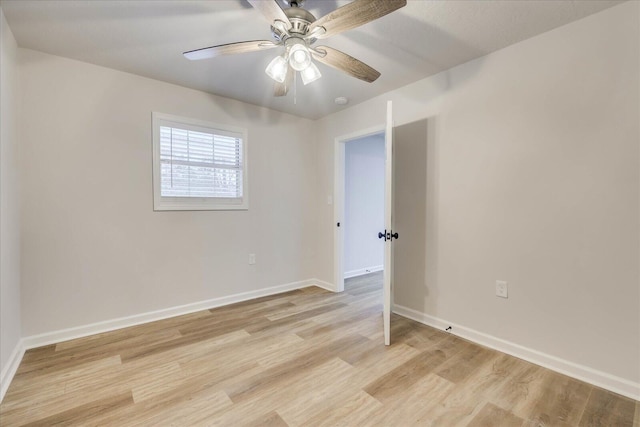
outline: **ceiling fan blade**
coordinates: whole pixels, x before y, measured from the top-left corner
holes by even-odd
[[[249,3],[255,8],[259,10],[267,21],[272,25],[276,21],[280,21],[284,22],[287,30],[291,28],[291,24],[287,16],[279,5],[276,0],[248,0]]]
[[[314,50],[321,52],[326,52],[326,56],[319,55],[312,51],[313,56],[316,60],[346,73],[359,79],[370,83],[374,81],[380,76],[380,72],[379,72],[368,65],[342,52],[327,46],[319,46]]]
[[[255,41],[249,41],[225,44],[221,45],[198,49],[192,51],[184,52],[184,56],[188,59],[193,60],[207,59],[227,54],[236,54],[268,49],[278,46],[277,44],[267,40],[257,40]]]
[[[323,39],[362,25],[384,16],[402,7],[406,6],[407,0],[354,0],[354,1],[331,12],[312,23],[309,27],[309,33],[311,33],[317,28],[324,27],[325,33],[319,32],[313,36],[318,39]]]
[[[283,83],[276,82],[274,86],[274,96],[279,97],[286,96],[289,90],[293,83],[293,80],[295,72],[289,65],[287,72],[287,74]]]

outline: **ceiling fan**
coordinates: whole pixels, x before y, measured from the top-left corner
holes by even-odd
[[[284,53],[274,58],[264,71],[276,82],[274,96],[283,96],[287,94],[296,72],[300,72],[303,84],[309,84],[322,76],[312,59],[337,69],[366,82],[373,82],[380,76],[379,72],[366,64],[340,51],[327,46],[312,46],[315,42],[357,27],[386,15],[406,5],[406,0],[356,0],[329,13],[317,20],[309,11],[302,8],[303,0],[282,0],[291,7],[283,10],[275,0],[247,0],[253,7],[259,10],[270,24],[274,41],[264,40],[256,40],[225,44],[184,52],[184,56],[191,60],[197,60],[211,58],[226,54],[235,54],[269,49],[284,46]]]

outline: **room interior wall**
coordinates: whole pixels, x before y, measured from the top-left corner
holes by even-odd
[[[315,277],[330,283],[333,279],[333,208],[327,201],[333,190],[333,144],[335,137],[383,124],[386,99],[394,99],[396,125],[427,119],[426,248],[424,280],[395,302],[413,310],[470,327],[487,334],[632,381],[640,382],[640,285],[639,163],[638,4],[630,1],[314,122],[145,78],[28,50],[18,49],[23,115],[18,126],[5,126],[5,118],[17,113],[16,99],[5,95],[6,67],[16,69],[5,57],[5,23],[2,19],[2,217],[18,204],[5,203],[5,170],[19,171],[22,189],[11,185],[14,199],[22,199],[22,219],[17,215],[11,224],[22,230],[22,245],[10,265],[22,267],[12,274],[22,282],[23,337]],[[248,212],[153,212],[151,180],[151,110],[248,128],[251,200]],[[2,267],[2,338],[20,335],[18,326],[5,329],[4,315],[20,319],[20,286],[10,287],[13,296],[5,299],[4,263]],[[16,135],[20,132],[20,168],[5,169],[5,134]],[[501,301],[494,296],[495,279],[508,280],[510,299]],[[257,253],[257,265],[248,266],[247,253]],[[316,134],[316,144],[310,144],[308,134]],[[10,241],[2,228],[2,242]]]
[[[22,318],[25,337],[296,282],[313,278],[315,242],[315,145],[308,137],[309,121],[263,108],[118,71],[26,49],[18,49],[25,114],[21,123],[21,180],[23,184],[22,225]],[[151,115],[154,111],[248,129],[249,210],[245,211],[153,211],[152,190],[152,140]],[[256,254],[256,265],[248,265],[248,254]]]
[[[344,258],[344,269],[345,277],[352,277],[366,272],[366,270],[379,271],[383,264],[383,244],[377,237],[377,233],[384,228],[384,164],[385,160],[384,143],[384,134],[377,134],[347,142],[345,146],[345,183]]]
[[[384,122],[386,100],[393,100],[395,125],[427,119],[426,220],[426,272],[423,282],[415,281],[414,291],[397,294],[396,304],[433,318],[445,319],[519,348],[533,349],[553,360],[564,360],[629,384],[640,383],[640,320],[639,99],[639,2],[627,2],[321,119],[316,124],[318,165],[318,278],[329,282],[333,276],[333,209],[325,202],[333,190],[334,139]],[[495,296],[495,280],[508,281],[509,299]]]
[[[18,147],[19,77],[17,61],[17,44],[5,18],[4,14],[0,8],[0,366],[1,378],[5,379],[22,333],[21,319],[20,286],[20,187],[18,175]],[[1,384],[4,392],[6,384]]]

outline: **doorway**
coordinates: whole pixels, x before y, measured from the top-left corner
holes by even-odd
[[[383,233],[378,234],[387,242],[381,244],[384,248],[383,301],[383,317],[385,345],[389,345],[391,340],[390,332],[391,312],[395,300],[406,306],[416,301],[427,304],[427,288],[426,275],[428,271],[436,275],[436,270],[427,268],[427,256],[428,240],[426,235],[427,217],[426,205],[427,183],[426,179],[427,159],[427,119],[409,123],[396,127],[392,127],[392,106],[390,101],[387,107],[387,123],[383,126],[339,138],[335,140],[334,217],[336,224],[334,238],[334,271],[336,291],[341,292],[345,290],[345,272],[359,273],[353,268],[353,264],[345,262],[345,231],[349,224],[339,224],[345,220],[346,195],[346,148],[350,143],[375,135],[383,135],[385,140],[384,167],[384,212]],[[432,235],[430,241],[437,241],[437,235]],[[366,266],[360,273],[367,273]],[[435,221],[436,217],[430,216],[430,220]]]
[[[383,243],[376,235],[384,229],[385,126],[370,129],[336,139],[335,184],[334,215],[336,219],[334,273],[337,292],[344,291],[345,279],[358,277],[367,274],[382,271],[384,260]]]
[[[384,271],[384,248],[377,235],[384,227],[384,163],[385,159],[384,132],[348,141],[345,145],[345,181],[344,250],[344,278],[349,279],[372,273]]]

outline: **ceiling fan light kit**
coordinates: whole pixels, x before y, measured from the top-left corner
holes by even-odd
[[[288,69],[288,64],[286,60],[281,56],[277,56],[271,61],[265,70],[266,74],[274,80],[279,83],[283,83],[286,77]]]
[[[285,96],[289,89],[291,80],[296,72],[300,72],[303,83],[306,85],[319,79],[322,75],[312,59],[330,66],[366,82],[373,82],[380,76],[379,72],[366,64],[342,52],[327,46],[311,47],[316,41],[362,25],[386,15],[406,5],[406,0],[356,0],[331,12],[317,20],[311,13],[302,8],[303,0],[282,0],[291,7],[285,10],[281,8],[276,0],[248,0],[251,5],[260,11],[265,19],[271,23],[271,31],[275,42],[264,40],[248,41],[221,45],[185,52],[185,57],[192,60],[210,58],[225,54],[243,53],[274,48],[284,46],[284,53],[275,57],[265,69],[265,73],[276,82],[274,94],[278,96]]]
[[[312,62],[308,67],[301,72],[301,76],[304,86],[317,80],[322,76],[317,66]]]
[[[311,63],[311,55],[309,51],[302,40],[294,37],[293,42],[289,45],[291,46],[287,46],[289,59],[289,63],[294,70],[298,71],[302,71],[306,69]],[[289,39],[285,43],[286,46],[288,42],[293,39]]]

